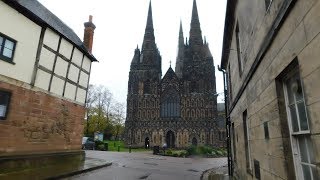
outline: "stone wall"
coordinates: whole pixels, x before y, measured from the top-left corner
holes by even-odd
[[[0,156],[4,156],[22,154],[44,152],[48,153],[53,152],[80,150],[81,148],[84,114],[85,110],[83,106],[79,105],[44,92],[33,89],[28,85],[17,81],[11,80],[12,84],[0,80],[0,90],[11,92],[11,98],[8,115],[6,119],[0,121],[0,145]]]
[[[295,179],[295,175],[292,157],[292,153],[287,121],[286,112],[282,108],[283,98],[281,98],[282,85],[278,83],[278,77],[296,58],[303,86],[307,111],[309,119],[312,143],[312,147],[314,154],[315,162],[320,162],[320,156],[319,152],[320,146],[319,126],[320,118],[320,84],[318,80],[320,76],[320,63],[319,59],[320,53],[320,24],[318,20],[320,13],[320,2],[313,0],[295,1],[281,23],[281,28],[275,29],[276,33],[273,37],[273,41],[266,50],[259,65],[256,69],[253,69],[254,63],[259,55],[259,51],[262,49],[274,22],[281,11],[281,7],[286,1],[274,1],[267,12],[264,6],[264,1],[254,2],[247,0],[245,1],[238,1],[236,15],[240,28],[240,37],[243,40],[241,45],[243,49],[242,55],[244,66],[244,70],[241,76],[239,75],[237,53],[230,50],[229,62],[231,69],[231,73],[232,97],[240,95],[238,100],[232,108],[230,116],[235,128],[234,130],[235,136],[233,142],[236,148],[234,153],[236,157],[234,160],[235,176],[241,179],[255,179],[254,159],[259,162],[261,179]],[[249,146],[250,152],[251,170],[247,170],[246,166],[246,162],[243,121],[242,114],[247,109],[248,124],[249,128]],[[251,72],[253,74],[241,94],[240,90]],[[269,138],[265,138],[264,123],[268,123]],[[233,33],[231,48],[236,50],[235,36]],[[235,98],[233,98],[230,104],[234,103]],[[318,172],[320,167],[317,165]]]

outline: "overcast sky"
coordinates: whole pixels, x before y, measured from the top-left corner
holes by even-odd
[[[146,24],[149,0],[48,0],[38,0],[45,6],[71,28],[72,28],[79,37],[83,39],[84,22],[88,21],[88,16],[93,14],[93,22],[96,26],[93,45],[93,54],[100,62],[93,64],[90,80],[90,84],[98,84],[105,85],[113,94],[115,99],[120,102],[126,103],[128,77],[132,58],[137,45],[141,47],[143,40],[144,32]],[[172,60],[172,68],[174,69],[177,51],[179,28],[180,18],[182,21],[183,29],[185,37],[189,35],[193,0],[152,0],[153,19],[156,42],[162,57],[162,72],[164,76]],[[206,38],[213,56],[216,69],[217,86],[217,93],[223,92],[223,82],[221,72],[217,70],[217,66],[220,64],[221,58],[222,44],[226,4],[226,0],[197,0],[198,11],[201,25],[202,33]],[[219,96],[218,101],[222,100],[223,96]]]

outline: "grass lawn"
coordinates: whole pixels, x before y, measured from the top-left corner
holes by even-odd
[[[120,146],[120,152],[129,152],[129,148],[127,148],[124,146],[124,142],[122,141],[118,141],[106,140],[103,142],[107,142],[108,144],[108,151],[118,151],[118,146]],[[151,151],[152,149],[137,148],[133,148],[132,147],[131,152],[138,152]]]

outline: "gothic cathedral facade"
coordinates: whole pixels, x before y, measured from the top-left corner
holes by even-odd
[[[137,46],[132,60],[129,74],[127,104],[127,115],[125,125],[125,143],[134,147],[143,147],[162,146],[165,142],[168,148],[183,148],[194,145],[222,146],[224,142],[216,137],[219,130],[216,124],[217,114],[217,106],[215,70],[212,56],[207,43],[202,37],[196,2],[194,0],[192,13],[190,34],[189,41],[184,42],[184,38],[181,23],[180,26],[178,49],[178,53],[176,61],[175,71],[170,67],[162,79],[161,60],[161,56],[155,42],[151,3],[149,6],[147,22],[141,51]]]

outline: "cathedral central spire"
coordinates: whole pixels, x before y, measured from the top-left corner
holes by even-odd
[[[149,7],[147,21],[146,27],[145,30],[144,38],[142,47],[142,51],[147,50],[154,50],[154,48],[156,48],[154,32],[153,24],[152,9],[151,2],[150,0]]]
[[[198,13],[197,7],[196,0],[193,1],[193,6],[191,22],[190,35],[189,40],[189,44],[192,46],[197,45],[201,45],[203,44],[201,28],[200,27],[200,23]]]
[[[182,76],[183,61],[184,57],[184,38],[183,33],[182,22],[180,21],[179,37],[178,44],[178,53],[176,61],[175,71],[177,75],[177,76],[181,78]]]

